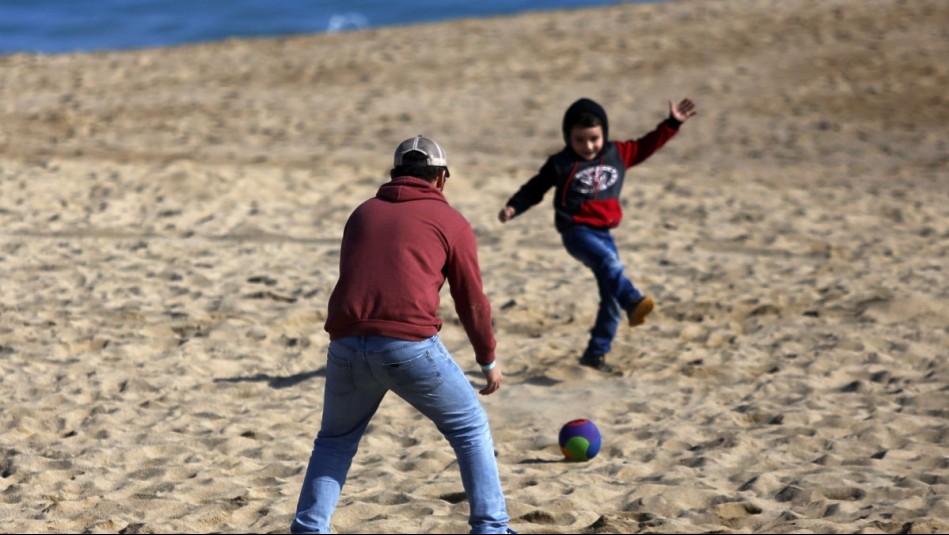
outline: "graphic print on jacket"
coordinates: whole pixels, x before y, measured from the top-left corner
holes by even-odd
[[[606,154],[597,160],[586,162],[575,162],[574,167],[563,188],[559,205],[556,209],[565,211],[572,223],[590,225],[596,227],[615,228],[622,220],[622,210],[619,199],[623,181],[624,167],[617,168],[605,162]]]
[[[556,185],[557,197],[553,200],[557,227],[561,230],[577,225],[588,225],[599,228],[615,228],[623,218],[623,210],[619,202],[627,167],[617,143],[611,141],[595,160],[579,160],[570,153],[565,151],[551,158],[551,164],[562,169],[561,178]]]

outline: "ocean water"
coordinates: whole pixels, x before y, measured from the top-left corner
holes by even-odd
[[[38,53],[58,53],[152,47],[221,40],[233,37],[257,37],[344,31],[373,27],[440,21],[463,18],[513,14],[521,12],[615,4],[617,0],[340,0],[0,0],[0,55],[19,52]]]

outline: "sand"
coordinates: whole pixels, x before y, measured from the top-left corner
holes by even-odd
[[[928,533],[949,531],[949,104],[949,2],[930,1],[685,0],[318,35],[115,52],[0,56],[0,530],[7,532],[287,532],[321,410],[327,337],[321,327],[337,271],[338,242],[348,213],[386,180],[393,150],[400,140],[423,132],[445,145],[452,165],[446,195],[476,229],[486,292],[493,302],[504,388],[483,401],[491,419],[513,528],[523,533]],[[565,253],[554,230],[549,199],[507,226],[495,220],[502,203],[562,144],[559,128],[564,107],[584,95],[608,108],[613,138],[638,137],[664,118],[668,99],[693,98],[701,111],[666,148],[627,175],[625,222],[614,233],[629,275],[658,305],[644,327],[620,330],[610,359],[622,372],[612,376],[576,365],[597,306],[593,277]],[[451,449],[430,423],[393,396],[385,400],[362,444],[333,523],[336,531],[355,533],[464,533],[468,510]],[[564,463],[556,443],[559,426],[573,418],[592,418],[603,432],[603,451],[589,463]],[[445,289],[443,338],[476,386],[483,383]]]

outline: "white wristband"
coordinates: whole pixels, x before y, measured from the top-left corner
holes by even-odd
[[[488,371],[494,368],[495,367],[496,361],[493,362],[487,365],[481,365],[481,369],[484,371]]]

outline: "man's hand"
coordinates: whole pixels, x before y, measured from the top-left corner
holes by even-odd
[[[488,384],[483,389],[478,392],[482,395],[489,395],[495,392],[500,388],[502,381],[502,374],[499,366],[495,365],[491,370],[483,371],[484,376]]]
[[[681,101],[677,106],[670,99],[669,104],[670,115],[677,120],[682,123],[686,122],[686,120],[695,115],[697,112],[695,105],[690,99],[686,98]]]
[[[504,223],[510,220],[514,217],[515,213],[515,209],[511,206],[506,206],[499,212],[498,217],[501,222]]]

